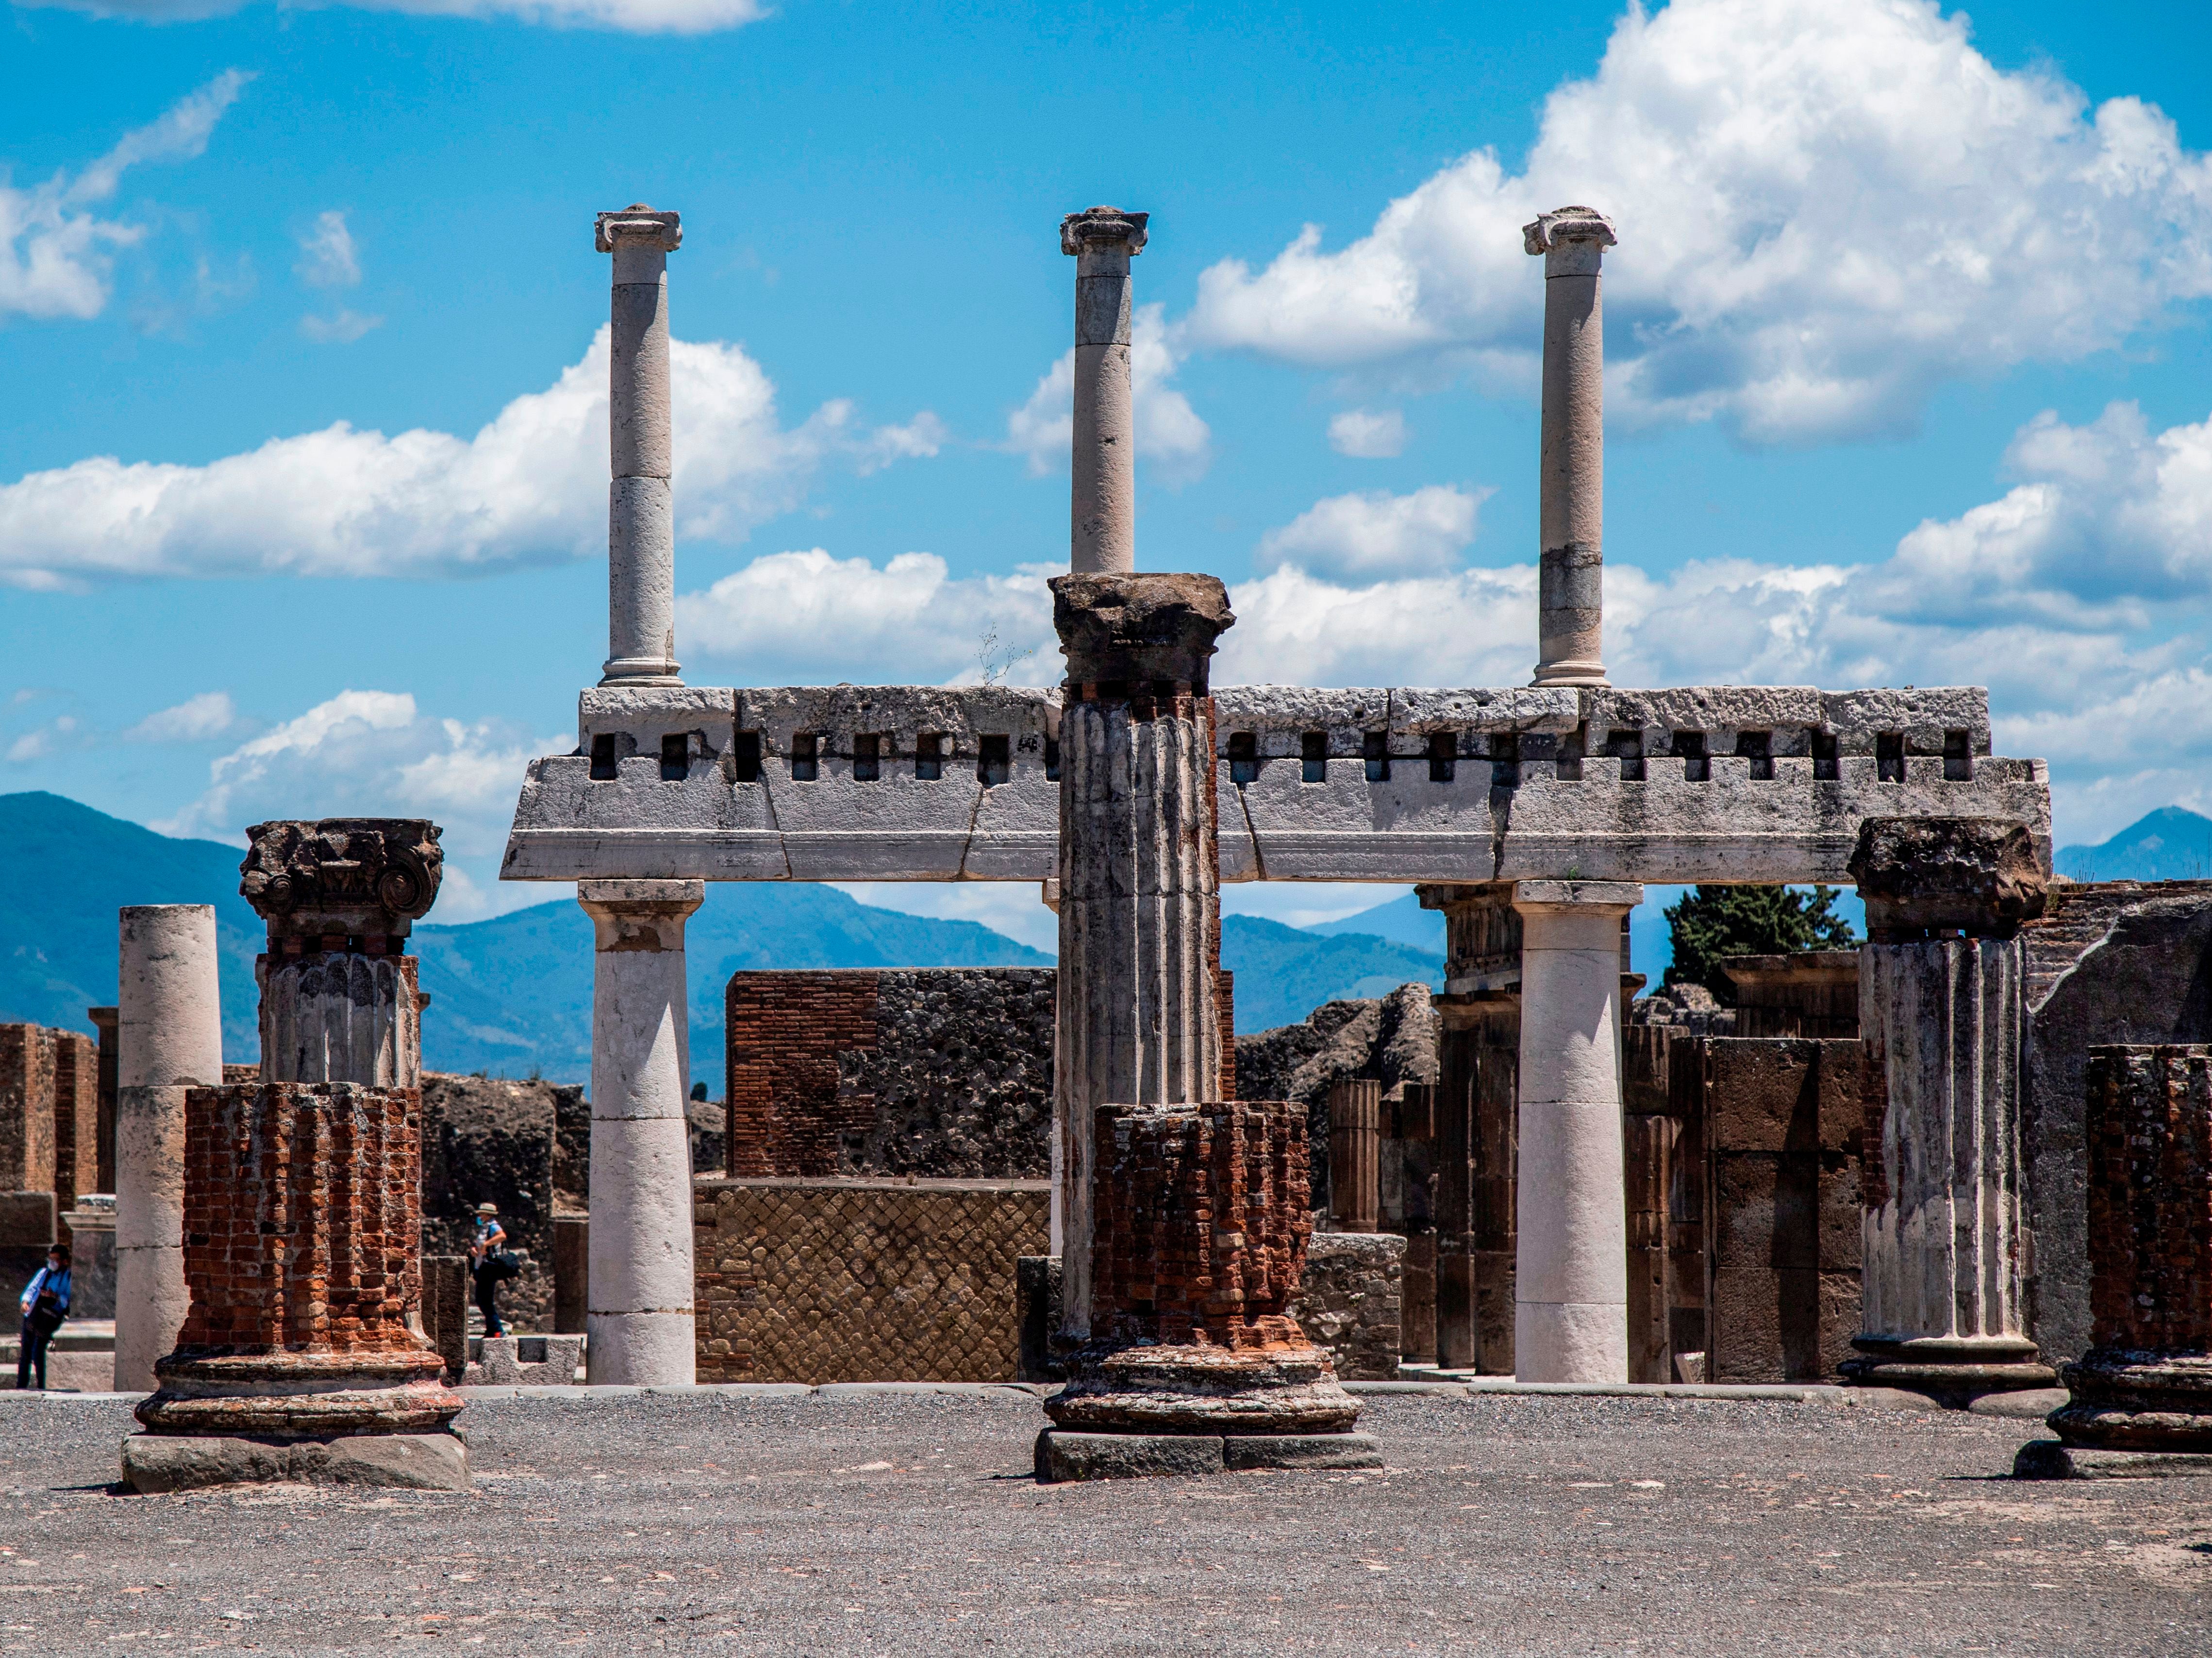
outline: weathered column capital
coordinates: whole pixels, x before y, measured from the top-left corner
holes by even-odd
[[[1142,252],[1147,241],[1148,212],[1127,212],[1113,206],[1097,206],[1064,216],[1060,228],[1063,254],[1076,256],[1090,252],[1120,248],[1133,256]]]
[[[1996,819],[1892,817],[1864,820],[1848,869],[1866,905],[1869,939],[1875,943],[1907,942],[1958,931],[1972,937],[2008,938],[2045,911],[2049,879],[2024,825]]]
[[[1613,224],[1608,217],[1586,206],[1569,205],[1540,215],[1536,220],[1523,227],[1525,253],[1546,256],[1547,276],[1595,276],[1600,273],[1603,247],[1618,244]]]
[[[704,883],[699,881],[609,880],[579,882],[576,900],[595,923],[595,948],[600,952],[681,952],[686,920],[703,902]]]
[[[1224,583],[1212,576],[1188,574],[1099,573],[1054,577],[1049,583],[1054,600],[1054,621],[1067,662],[1067,682],[1070,687],[1176,684],[1194,695],[1206,695],[1211,660],[1219,635],[1235,623]]]
[[[443,873],[439,826],[425,820],[339,818],[309,821],[276,820],[249,828],[249,850],[240,867],[240,893],[267,923],[273,949],[283,941],[300,941],[289,951],[295,954],[310,941],[403,937],[434,902]]]
[[[1620,915],[1642,903],[1644,888],[1641,882],[1565,879],[1562,880],[1522,880],[1513,883],[1512,901],[1514,909],[1524,916],[1534,911]]]
[[[623,210],[599,213],[595,219],[595,251],[610,254],[628,248],[640,248],[665,254],[680,249],[683,235],[679,212],[658,212],[641,202]]]

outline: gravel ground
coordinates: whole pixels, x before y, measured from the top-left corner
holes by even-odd
[[[2212,1649],[2212,1479],[2028,1485],[2002,1478],[2033,1423],[1863,1407],[1576,1398],[1373,1398],[1365,1414],[1389,1461],[1383,1474],[1248,1473],[1195,1479],[1039,1488],[1028,1476],[1036,1405],[1018,1396],[477,1400],[466,1412],[478,1495],[375,1494],[275,1487],[143,1498],[110,1494],[128,1402],[9,1400],[0,1407],[0,1650],[65,1654],[161,1651],[367,1652],[413,1641],[500,1654],[705,1652],[726,1655],[1525,1653],[2201,1655]]]

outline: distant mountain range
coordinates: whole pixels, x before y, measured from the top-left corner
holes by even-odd
[[[147,903],[210,903],[216,911],[225,1054],[234,1062],[258,1055],[257,994],[252,972],[264,929],[238,893],[239,849],[211,841],[171,838],[48,792],[0,795],[0,840],[18,871],[37,871],[0,913],[0,1017],[88,1030],[83,1009],[116,1000],[117,908]],[[432,1069],[588,1081],[592,936],[588,918],[566,897],[489,920],[460,925],[419,924],[414,935],[422,988],[432,998],[423,1025],[425,1061]],[[939,966],[1048,966],[1051,958],[978,923],[912,916],[864,905],[830,887],[787,883],[713,883],[687,930],[694,1077],[722,1094],[722,997],[728,976],[739,969]],[[1325,1000],[1378,994],[1410,979],[1441,984],[1442,948],[1425,952],[1394,939],[1350,933],[1324,937],[1254,917],[1229,917],[1224,930],[1224,964],[1239,975],[1237,1022],[1247,1032],[1297,1021]]]
[[[2156,880],[2197,880],[2212,878],[2212,819],[2177,806],[2153,811],[2101,844],[2062,847],[2054,855],[2054,866],[2059,873],[2075,881]]]

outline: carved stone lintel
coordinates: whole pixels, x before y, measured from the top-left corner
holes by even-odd
[[[1170,574],[1085,574],[1054,578],[1054,621],[1063,643],[1072,686],[1174,681],[1189,686],[1193,694],[1206,695],[1209,664],[1218,638],[1235,620],[1223,582],[1211,576]]]
[[[1065,216],[1060,228],[1063,253],[1076,256],[1091,247],[1124,242],[1132,256],[1142,252],[1147,240],[1148,212],[1127,212],[1111,206],[1097,206]]]
[[[681,246],[683,235],[679,212],[656,212],[643,204],[635,204],[626,210],[599,213],[595,219],[595,250],[602,253],[614,253],[617,241],[634,246],[656,247],[663,253],[676,252]]]
[[[240,866],[240,893],[266,922],[272,940],[337,936],[404,936],[434,902],[441,876],[441,830],[428,820],[331,819],[316,821],[272,821],[249,828],[250,851]]]
[[[1865,819],[1848,868],[1867,906],[1869,936],[1875,942],[1907,942],[1937,934],[1961,931],[1971,936],[2007,938],[2044,912],[2049,881],[2026,826],[1996,819],[1891,818]]]
[[[1586,206],[1569,205],[1542,214],[1523,228],[1525,252],[1531,255],[1547,254],[1560,245],[1571,242],[1593,242],[1602,247],[1618,244],[1614,229],[1608,217]]]

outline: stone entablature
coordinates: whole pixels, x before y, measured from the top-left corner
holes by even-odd
[[[1422,691],[1242,687],[1213,691],[1221,878],[1467,881],[1571,876],[1672,881],[1844,881],[1859,824],[1869,816],[1987,818],[2025,824],[2039,861],[2049,861],[2049,786],[2044,762],[1990,756],[1986,692],[1974,686],[1852,692],[1729,686],[1626,692],[1600,686]],[[842,686],[747,691],[629,688],[583,694],[577,752],[532,762],[502,869],[507,879],[1045,880],[1057,873],[1060,692],[998,686],[940,688]]]

